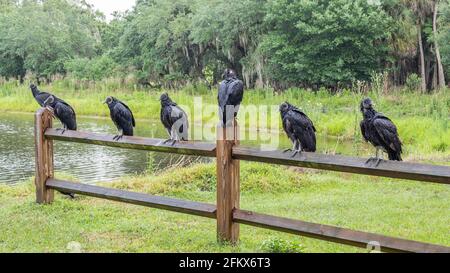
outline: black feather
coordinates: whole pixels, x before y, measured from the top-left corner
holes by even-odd
[[[68,104],[62,100],[57,98],[56,98],[55,102],[51,105],[50,106],[54,109],[54,113],[57,118],[59,119],[66,129],[71,130],[77,130],[77,127],[76,114],[73,108]]]
[[[307,152],[316,152],[316,129],[313,123],[309,117],[303,112],[294,106],[286,102],[281,105],[280,109],[282,120],[284,130],[293,144],[297,144],[296,145],[295,149]]]
[[[401,155],[403,151],[402,148],[402,143],[399,137],[397,128],[393,122],[387,117],[382,114],[375,111],[372,106],[370,99],[366,99],[361,104],[361,110],[364,117],[360,125],[363,138],[374,146],[380,148],[389,155],[389,160],[402,161]]]
[[[163,125],[171,138],[171,139],[178,140],[187,141],[188,139],[189,126],[188,119],[187,115],[182,108],[178,106],[175,102],[173,102],[167,94],[163,94],[160,99],[161,103],[160,119]],[[175,134],[174,136],[172,132]]]
[[[228,124],[232,120],[236,117],[238,113],[239,107],[243,99],[244,91],[244,86],[243,82],[236,77],[235,73],[231,70],[227,70],[226,74],[226,79],[221,83],[219,87],[218,98],[218,103],[220,110],[219,112],[220,118],[224,125]],[[227,115],[228,106],[232,106],[234,109],[233,113],[230,113]]]
[[[52,94],[46,92],[42,92],[38,90],[37,86],[32,84],[30,87],[33,95],[40,106],[43,107],[50,106],[54,111],[55,117],[59,119],[63,125],[65,129],[72,130],[77,130],[77,126],[76,115],[74,110],[68,103]],[[49,104],[49,98],[53,96],[53,101]],[[47,102],[47,105],[44,104]]]
[[[110,110],[110,116],[112,120],[116,126],[118,130],[123,132],[123,135],[128,136],[134,136],[134,128],[136,124],[133,114],[129,107],[124,103],[120,101],[113,97],[110,97],[111,101],[107,103]]]

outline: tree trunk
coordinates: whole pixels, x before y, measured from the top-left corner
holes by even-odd
[[[423,45],[422,36],[422,27],[420,23],[417,24],[418,35],[419,49],[420,57],[419,55],[420,61],[420,70],[422,83],[421,84],[421,90],[424,94],[426,91],[427,85],[426,80],[425,65],[425,61]]]
[[[438,89],[441,89],[445,87],[445,80],[444,71],[443,67],[439,48],[437,38],[437,22],[438,4],[439,0],[435,0],[434,2],[433,15],[433,31],[434,41],[435,51],[437,63],[437,71],[436,71],[438,75]]]

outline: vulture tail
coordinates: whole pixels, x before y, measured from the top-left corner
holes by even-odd
[[[389,159],[389,160],[396,161],[403,161],[401,155],[401,153],[395,151],[391,151],[388,153]]]

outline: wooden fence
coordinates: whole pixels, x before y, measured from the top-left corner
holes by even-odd
[[[363,158],[305,153],[300,157],[291,158],[289,154],[278,151],[268,152],[239,146],[237,130],[218,130],[222,137],[217,139],[217,144],[197,142],[180,143],[175,146],[161,145],[162,140],[137,137],[125,137],[119,141],[114,141],[112,136],[84,132],[66,131],[63,135],[52,127],[52,118],[47,109],[40,109],[35,115],[36,175],[36,199],[38,203],[52,203],[54,190],[106,199],[216,219],[218,240],[237,244],[239,237],[239,224],[249,225],[359,247],[365,248],[371,245],[378,246],[384,252],[450,252],[450,247],[396,238],[370,233],[290,219],[241,210],[239,205],[240,193],[240,160],[263,162],[276,164],[384,177],[396,178],[436,183],[450,184],[450,167],[398,162],[383,162],[376,168],[368,166]],[[55,140],[107,146],[111,147],[200,156],[217,158],[217,200],[216,205],[163,197],[59,180],[54,177],[53,154],[53,144]]]

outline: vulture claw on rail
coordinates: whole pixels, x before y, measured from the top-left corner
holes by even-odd
[[[113,140],[118,141],[123,138],[123,135],[116,135],[113,139]]]

